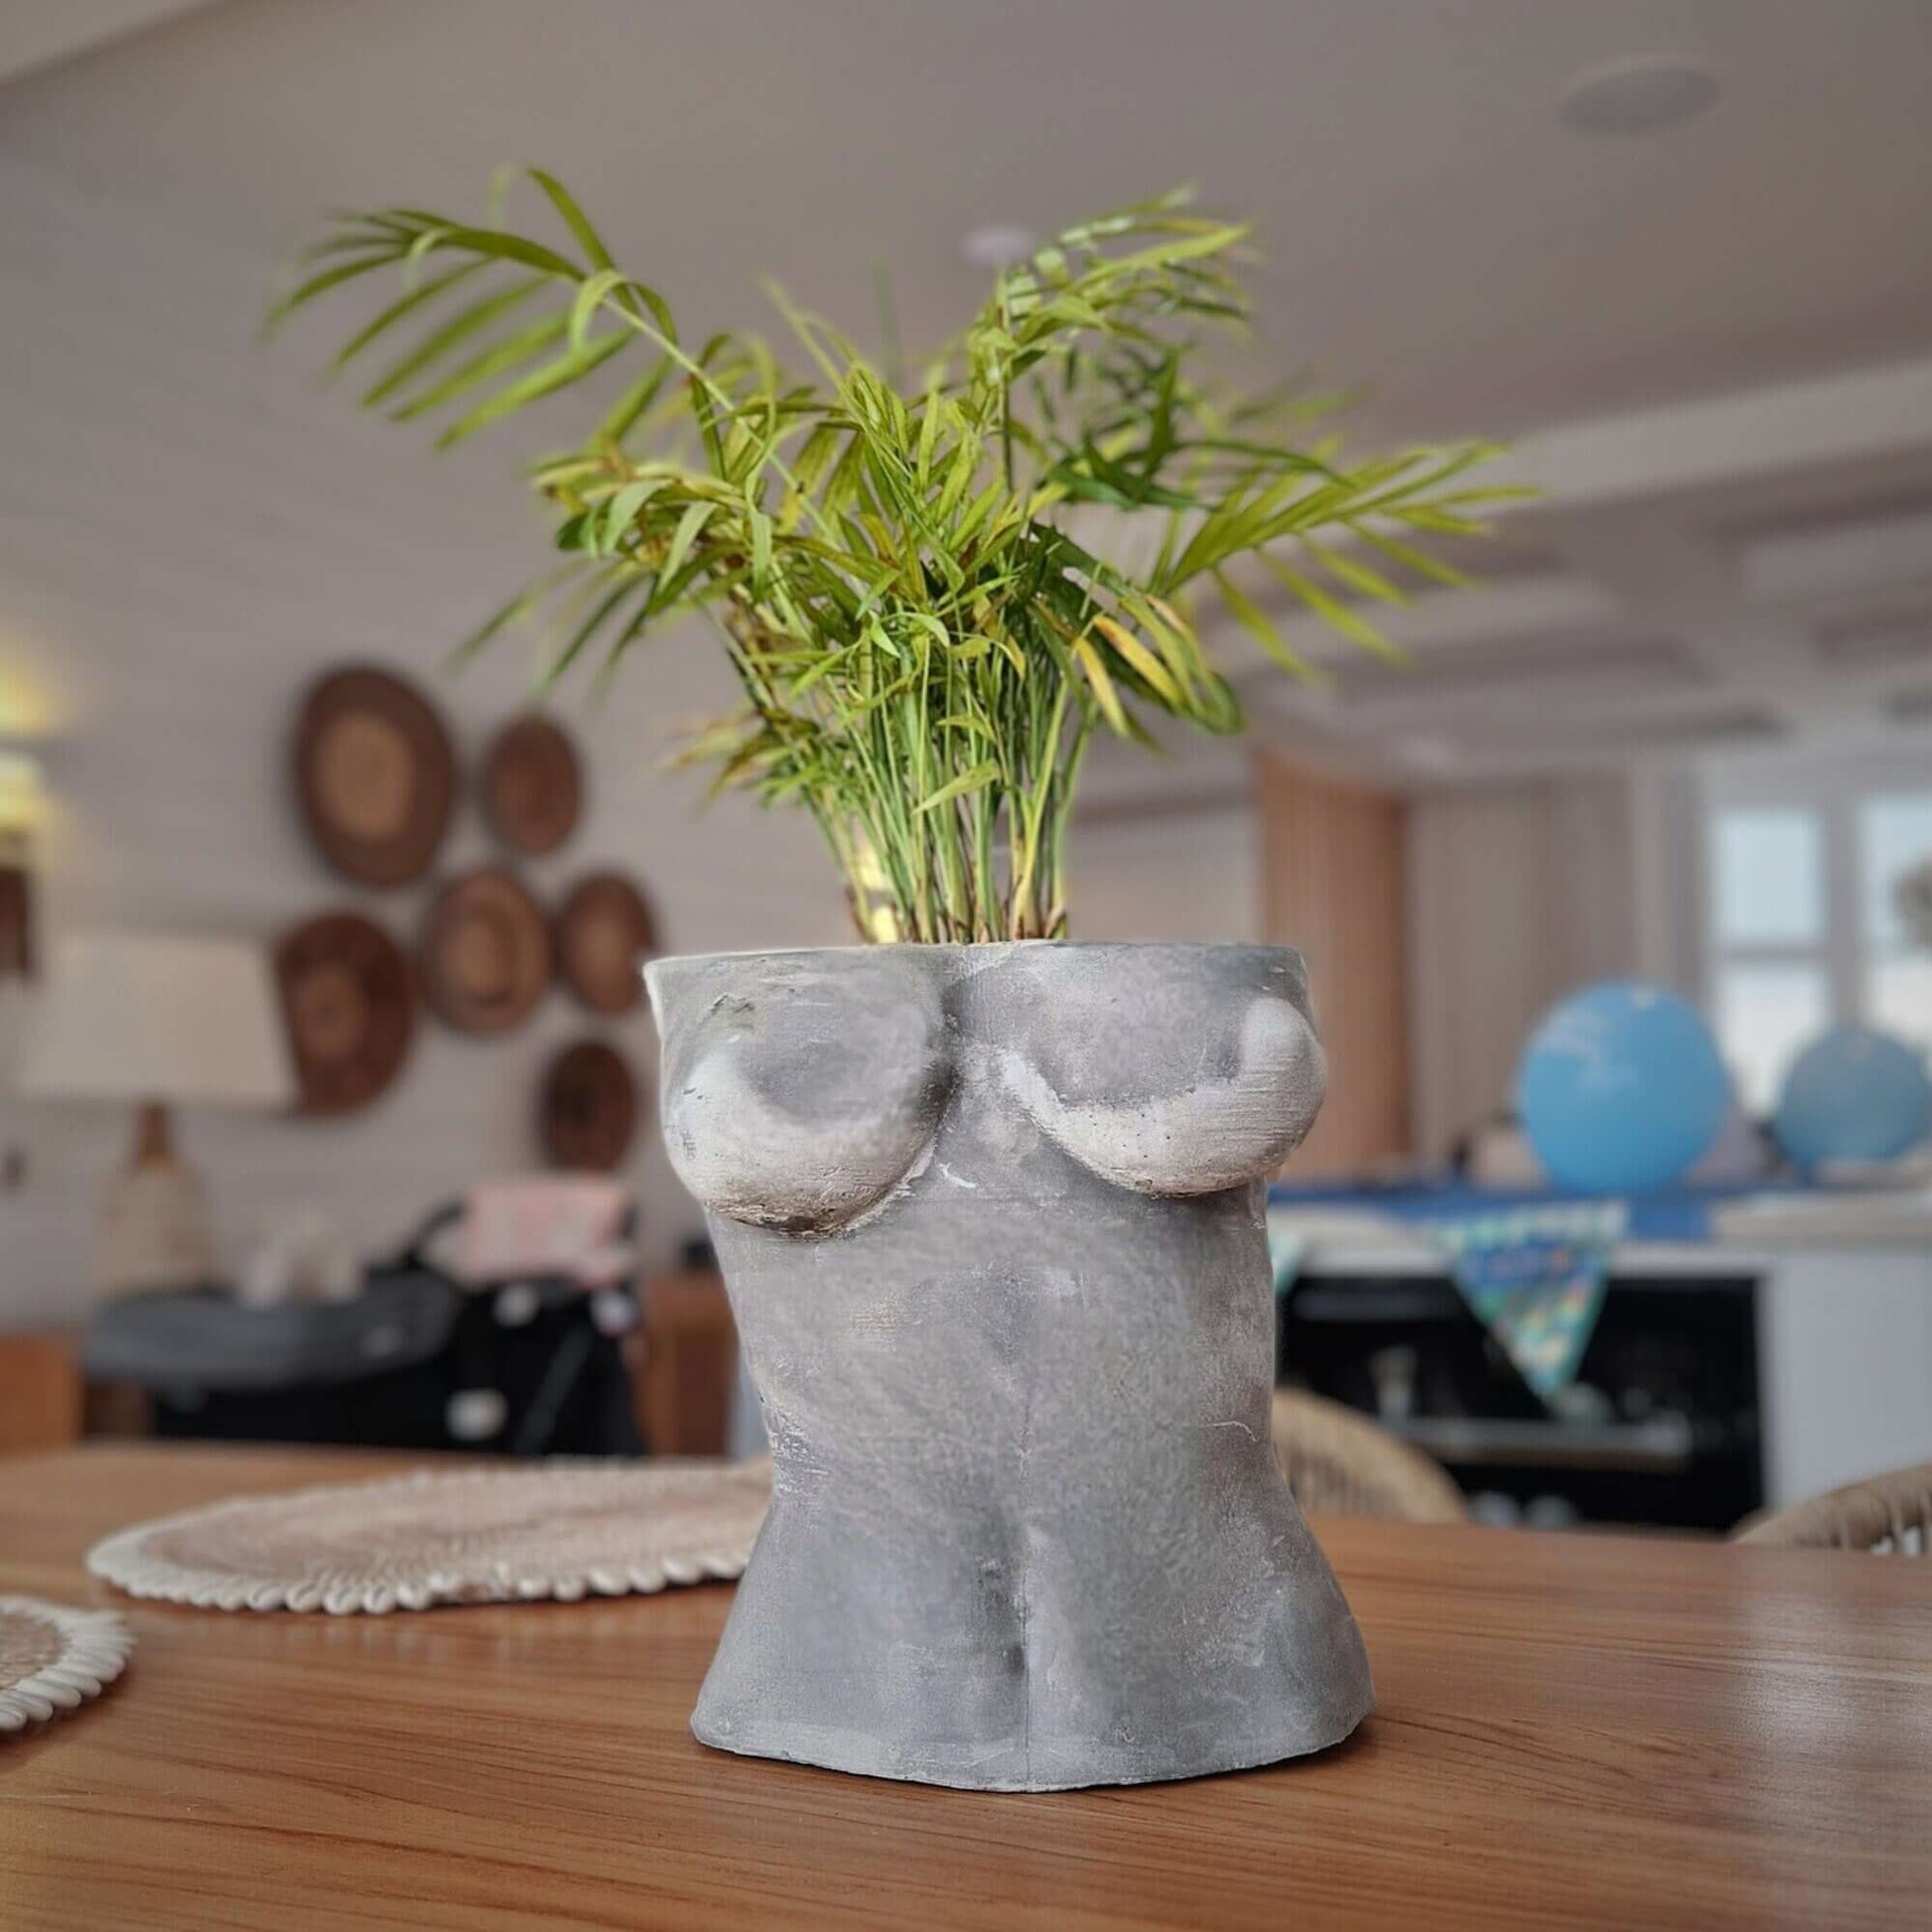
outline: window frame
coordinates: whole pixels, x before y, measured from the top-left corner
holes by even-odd
[[[1698,874],[1698,977],[1708,1013],[1718,1013],[1720,978],[1727,966],[1766,964],[1823,966],[1829,1024],[1869,1024],[1869,968],[1896,955],[1896,949],[1873,940],[1864,930],[1865,861],[1860,816],[1866,801],[1881,797],[1932,792],[1932,753],[1870,747],[1833,757],[1716,763],[1703,770],[1696,855]],[[1753,809],[1802,809],[1814,813],[1819,829],[1824,927],[1819,939],[1799,942],[1725,941],[1716,930],[1716,883],[1712,873],[1719,816]]]

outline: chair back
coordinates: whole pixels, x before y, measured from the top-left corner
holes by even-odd
[[[1792,1547],[1849,1549],[1921,1558],[1932,1557],[1932,1463],[1920,1463],[1865,1479],[1746,1521],[1733,1535],[1737,1542]]]
[[[1304,1511],[1377,1516],[1421,1523],[1465,1521],[1467,1508],[1459,1489],[1437,1462],[1355,1410],[1301,1390],[1281,1389],[1273,1398],[1271,1429],[1276,1454]]]

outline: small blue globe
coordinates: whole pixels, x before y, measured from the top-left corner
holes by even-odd
[[[1772,1123],[1777,1140],[1795,1166],[1808,1172],[1832,1161],[1879,1162],[1891,1159],[1913,1148],[1932,1124],[1932,1083],[1921,1055],[1894,1036],[1867,1028],[1847,1025],[1830,1029],[1802,1051],[1786,1074]]]
[[[1642,981],[1607,981],[1589,986],[1563,1000],[1542,1019],[1524,1050],[1517,1078],[1518,1108],[1531,1146],[1557,1184],[1584,1192],[1626,1193],[1661,1187],[1680,1177],[1708,1151],[1725,1125],[1730,1102],[1730,1082],[1709,1025],[1690,1003],[1661,985]]]

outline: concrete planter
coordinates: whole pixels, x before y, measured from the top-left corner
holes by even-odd
[[[1355,1623],[1274,1461],[1268,1436],[1272,1325],[1261,1184],[1314,1119],[1324,1081],[1299,954],[1275,947],[1035,944],[885,947],[666,959],[646,972],[663,1042],[663,1121],[673,1165],[706,1208],[773,1444],[773,1503],[692,1720],[701,1740],[726,1749],[939,1785],[1035,1790],[1190,1776],[1265,1763],[1336,1743],[1373,1705]]]

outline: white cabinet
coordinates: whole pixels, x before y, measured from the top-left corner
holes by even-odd
[[[1766,1502],[1775,1507],[1879,1471],[1932,1458],[1932,1250],[1864,1249],[1789,1251],[1766,1258],[1759,1296],[1760,1378],[1766,1438]]]

